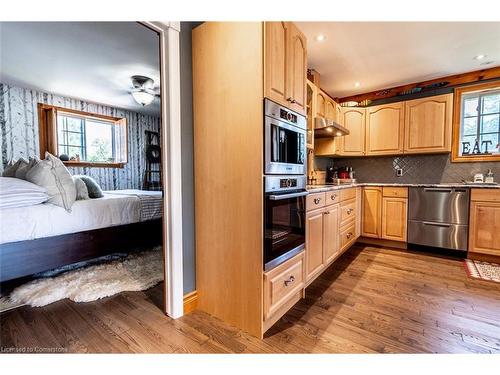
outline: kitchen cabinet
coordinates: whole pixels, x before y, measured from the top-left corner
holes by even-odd
[[[265,22],[265,49],[266,53],[265,70],[265,83],[266,97],[284,106],[288,106],[290,103],[287,99],[287,58],[286,54],[287,46],[287,41],[289,33],[289,22]]]
[[[291,103],[290,108],[291,109],[303,114],[306,114],[306,102],[307,98],[306,93],[307,67],[307,44],[305,35],[301,32],[295,24],[290,22],[289,25],[290,32],[289,43],[289,48],[290,54],[287,60],[289,64],[288,75],[290,82],[289,87]]]
[[[480,255],[493,256],[500,257],[500,236],[498,232],[500,227],[500,190],[494,189],[471,189],[471,196],[470,217],[469,228],[469,256]]]
[[[314,149],[314,121],[313,108],[315,107],[316,93],[316,87],[311,81],[307,80],[306,94],[307,96],[306,110],[307,114],[307,139],[306,141],[308,149]]]
[[[305,115],[307,96],[306,92],[307,68],[307,45],[306,38],[294,24],[290,22],[265,22],[265,96],[290,109]]]
[[[361,156],[365,154],[365,108],[360,108],[344,107],[342,110],[342,125],[350,131],[349,135],[339,137],[341,141],[340,154],[344,156]]]
[[[399,154],[403,153],[404,133],[404,102],[393,103],[370,107],[366,108],[366,155],[376,155]]]
[[[377,238],[381,238],[382,205],[382,187],[363,187],[362,206],[362,230],[361,235],[364,237]]]
[[[406,242],[407,238],[407,220],[408,202],[407,198],[383,197],[382,202],[382,227],[381,238],[383,239],[402,242]]]
[[[324,236],[323,238],[324,218],[324,210],[320,209],[306,213],[306,280],[311,280],[322,268],[324,263],[323,250],[323,244]]]
[[[327,97],[327,98],[325,106],[326,107],[325,111],[325,115],[327,119],[334,120],[335,122],[336,113],[335,102],[331,99]]]
[[[338,255],[340,249],[339,248],[339,204],[329,206],[324,210],[323,225],[323,264],[327,265],[329,263]]]
[[[316,94],[316,112],[315,116],[325,118],[326,116],[326,95],[322,93],[322,92],[318,90]]]
[[[404,153],[408,154],[421,153],[430,153],[451,152],[451,139],[453,94],[441,95],[407,101],[405,103],[405,126]]]
[[[404,187],[363,187],[362,208],[362,231],[361,236],[366,237],[401,242],[407,242],[407,236],[408,189]]]

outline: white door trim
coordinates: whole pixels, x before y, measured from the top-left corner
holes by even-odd
[[[159,33],[160,38],[161,116],[162,159],[162,173],[164,194],[163,237],[164,267],[164,312],[172,318],[177,318],[183,316],[183,273],[182,208],[181,157],[180,72],[180,57],[179,44],[180,22],[141,22],[146,26]]]

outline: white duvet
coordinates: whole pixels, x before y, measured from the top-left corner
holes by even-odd
[[[26,207],[0,209],[0,243],[5,243],[28,240],[108,227],[133,223],[141,221],[141,201],[138,196],[131,192],[115,194],[106,192],[103,198],[76,201],[73,205],[71,214],[60,207],[47,203]]]

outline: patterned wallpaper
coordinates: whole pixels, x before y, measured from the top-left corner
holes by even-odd
[[[487,173],[488,169],[491,169],[495,176],[495,181],[500,183],[500,162],[462,163],[451,163],[450,158],[450,154],[439,154],[437,155],[413,155],[382,157],[344,158],[336,158],[336,159],[320,157],[315,157],[315,168],[321,170],[326,170],[327,167],[333,165],[336,167],[351,166],[355,172],[355,176],[360,182],[415,183],[459,183],[463,180],[472,180],[473,175],[477,173]],[[396,168],[403,168],[403,176],[400,177],[396,176]]]
[[[72,174],[82,174],[89,175],[96,179],[104,190],[131,189],[141,189],[145,167],[144,145],[145,139],[145,130],[160,131],[160,118],[98,104],[91,103],[76,99],[63,97],[44,92],[16,87],[0,83],[0,153],[1,157],[0,174],[10,159],[20,157],[39,156],[38,122],[37,103],[43,103],[72,109],[113,116],[127,118],[128,128],[128,163],[122,169],[86,167],[69,168]]]

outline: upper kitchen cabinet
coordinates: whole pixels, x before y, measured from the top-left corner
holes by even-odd
[[[341,113],[341,124],[350,131],[349,135],[341,137],[341,146],[340,155],[361,156],[365,154],[365,108],[359,108],[343,107]]]
[[[294,24],[290,22],[265,22],[265,96],[274,101],[290,109],[305,115],[307,98],[306,91],[306,83],[307,75],[306,71],[307,59],[307,49],[306,38]]]
[[[336,118],[336,104],[332,99],[328,98],[327,98],[325,106],[325,115],[327,119],[334,120],[335,122]]]
[[[407,101],[405,103],[405,130],[404,153],[430,153],[451,152],[451,134],[453,94],[442,95]]]
[[[306,105],[307,113],[307,148],[314,149],[314,118],[313,111],[316,92],[316,87],[311,81],[307,80],[307,88],[306,86],[307,94],[307,101]]]
[[[327,96],[322,92],[318,88],[316,96],[316,109],[315,113],[316,117],[320,117],[325,118],[326,116],[326,106]]]
[[[375,155],[398,154],[403,153],[404,133],[404,102],[394,103],[370,107],[366,108],[366,155]]]

